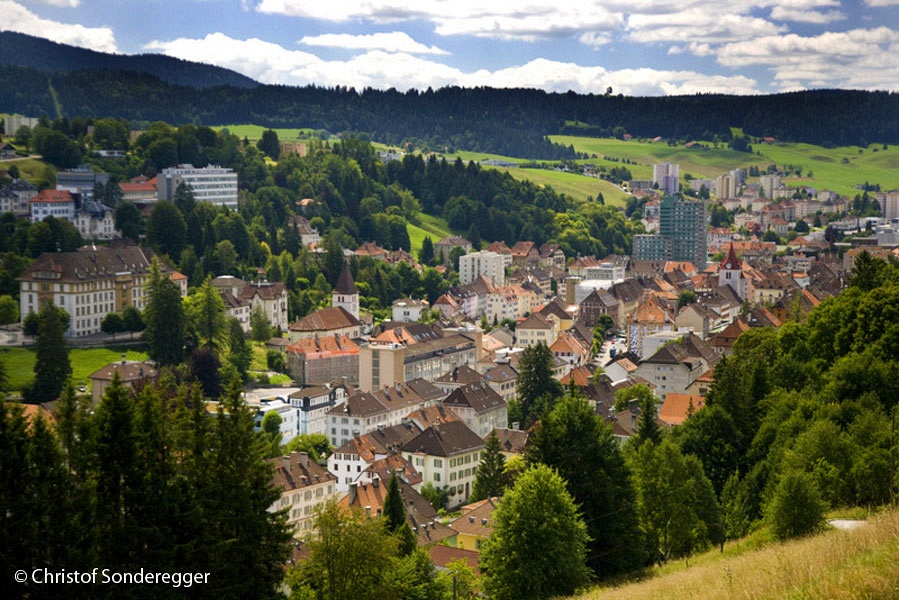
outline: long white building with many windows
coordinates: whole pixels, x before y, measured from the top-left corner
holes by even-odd
[[[154,251],[139,247],[129,240],[114,240],[108,247],[86,246],[73,252],[44,253],[34,260],[18,279],[20,286],[20,313],[23,321],[30,312],[39,312],[43,306],[51,302],[67,311],[71,317],[70,327],[66,333],[67,337],[79,337],[100,332],[102,319],[110,312],[122,313],[128,305],[143,310],[146,300],[146,287],[149,277]],[[187,277],[161,264],[162,272],[177,283],[183,297],[187,295]]]
[[[164,169],[158,176],[157,183],[158,200],[173,200],[179,184],[183,182],[189,185],[196,201],[209,203],[234,209],[238,209],[238,192],[237,173],[231,169],[217,166],[207,166],[199,169],[188,163],[177,167]]]

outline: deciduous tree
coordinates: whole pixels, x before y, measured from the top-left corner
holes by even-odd
[[[555,471],[544,465],[536,465],[521,475],[513,488],[508,491],[493,513],[494,530],[483,546],[480,565],[484,573],[484,584],[489,597],[498,600],[545,599],[557,596],[572,595],[589,581],[590,572],[586,565],[587,528],[579,511],[563,480]]]

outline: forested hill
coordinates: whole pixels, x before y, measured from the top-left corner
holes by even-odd
[[[226,85],[198,89],[150,74],[148,70],[114,70],[96,63],[88,70],[52,72],[48,66],[35,67],[32,56],[20,51],[12,53],[0,48],[0,111],[37,116],[113,116],[139,122],[159,121],[213,125],[248,122],[271,127],[307,127],[337,132],[363,132],[382,142],[393,144],[409,142],[436,150],[448,147],[526,158],[553,159],[574,157],[574,150],[551,144],[545,137],[552,134],[619,135],[625,132],[637,137],[730,140],[732,126],[742,128],[746,134],[828,146],[876,143],[899,144],[899,93],[825,90],[762,96],[701,95],[668,97],[632,97],[550,93],[534,89],[448,88],[409,91],[260,85],[252,88]],[[0,33],[0,41],[16,34]]]
[[[250,78],[231,70],[215,66],[183,60],[158,54],[126,55],[104,53],[57,43],[41,38],[10,31],[0,31],[0,65],[14,65],[31,67],[46,72],[65,72],[98,69],[114,71],[131,71],[151,74],[168,83],[203,88],[224,85],[242,88],[254,87],[259,84]]]

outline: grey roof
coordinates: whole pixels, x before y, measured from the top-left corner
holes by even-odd
[[[462,421],[450,421],[437,426],[430,427],[404,445],[403,452],[420,453],[428,455],[445,457],[477,450],[484,447],[484,441]]]
[[[351,271],[347,262],[345,262],[333,290],[333,293],[345,295],[349,295],[358,294]]]
[[[452,407],[461,407],[470,408],[477,413],[482,413],[498,409],[508,405],[506,401],[485,382],[480,382],[463,386],[454,390],[443,402],[444,406]]]

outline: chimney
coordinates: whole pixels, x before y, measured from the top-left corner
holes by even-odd
[[[304,469],[309,467],[308,466],[309,458],[307,452],[301,452],[299,453],[300,463]]]
[[[283,456],[283,464],[285,471],[290,472],[291,470],[291,456],[287,455]]]
[[[121,355],[121,365],[124,366],[125,366],[126,362],[126,354],[124,351]]]
[[[357,494],[357,489],[358,483],[351,483],[349,487],[349,505],[352,506],[356,500]]]

